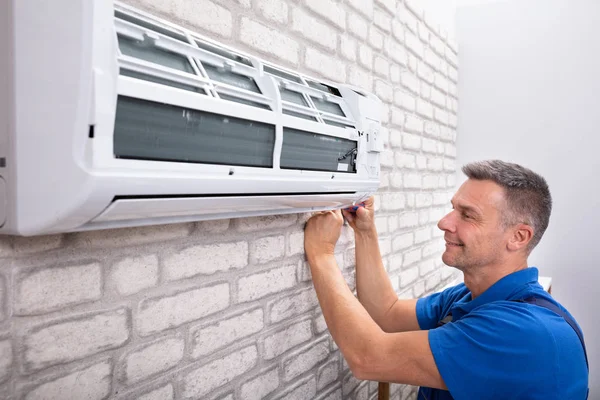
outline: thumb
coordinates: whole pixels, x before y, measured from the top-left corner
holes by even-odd
[[[355,222],[354,221],[355,217],[354,217],[353,213],[350,212],[345,210],[342,210],[342,213],[343,215],[349,223]]]

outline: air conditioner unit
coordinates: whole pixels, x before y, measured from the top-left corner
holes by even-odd
[[[1,46],[0,85],[0,233],[28,235],[201,220],[337,209],[363,200],[378,189],[382,140],[380,132],[380,102],[375,96],[347,85],[330,83],[292,71],[228,47],[136,9],[106,0],[62,3],[27,0],[7,0],[0,5]]]

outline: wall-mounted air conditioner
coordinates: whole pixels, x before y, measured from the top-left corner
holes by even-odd
[[[0,69],[0,233],[25,235],[222,218],[301,212],[337,208],[359,202],[377,190],[379,182],[380,124],[380,101],[374,96],[346,85],[325,82],[272,64],[222,45],[153,16],[110,1],[75,1],[63,6],[51,1],[9,0],[0,4],[0,51],[3,55]]]

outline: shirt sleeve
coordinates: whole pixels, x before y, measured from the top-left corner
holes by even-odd
[[[468,288],[462,283],[456,286],[451,287],[441,292],[419,299],[416,306],[416,312],[419,325],[422,330],[434,329],[437,325],[439,321],[445,317],[449,311],[453,303],[465,296],[468,292]]]
[[[548,367],[554,364],[556,355],[554,339],[543,324],[524,308],[514,304],[479,307],[460,320],[429,331],[429,344],[440,374],[455,400],[470,399],[554,399],[551,393],[549,397],[541,397],[549,389],[552,394],[553,377]]]

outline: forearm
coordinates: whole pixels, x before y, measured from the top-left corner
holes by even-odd
[[[365,355],[369,354],[372,342],[384,333],[372,319],[364,308],[354,296],[348,287],[339,269],[333,256],[322,256],[314,259],[309,259],[313,283],[330,333],[349,364],[358,364]]]
[[[386,327],[390,321],[386,318],[386,314],[398,300],[398,298],[391,284],[390,280],[384,267],[379,247],[378,239],[376,231],[374,227],[371,231],[357,232],[355,236],[356,272],[356,282],[358,299],[371,316],[379,325],[384,331],[389,331]]]

